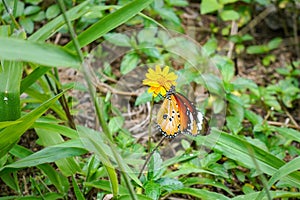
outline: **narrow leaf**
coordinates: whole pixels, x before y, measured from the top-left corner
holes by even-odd
[[[72,67],[76,68],[80,67],[80,63],[78,58],[73,54],[69,52],[58,46],[53,45],[45,43],[39,43],[20,39],[10,38],[6,38],[0,37],[0,55],[1,59],[7,60],[22,61],[31,62],[47,66],[59,67]]]
[[[81,47],[85,46],[94,41],[113,29],[124,23],[133,17],[146,7],[151,3],[154,1],[152,0],[134,0],[124,6],[116,11],[106,16],[96,23],[94,24],[85,31],[78,36],[78,39]],[[72,46],[74,42],[70,42],[65,46],[68,47],[68,48]]]
[[[34,110],[19,119],[18,121],[22,121],[21,122],[15,125],[10,126],[0,131],[0,157],[4,156],[11,148],[14,144],[25,131],[50,107],[50,105],[57,101],[64,93],[65,92],[63,92],[50,99]]]

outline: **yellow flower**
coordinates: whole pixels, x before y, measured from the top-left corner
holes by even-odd
[[[167,92],[171,87],[173,84],[175,87],[176,83],[175,80],[177,79],[177,75],[173,72],[169,73],[169,67],[167,66],[166,65],[162,71],[160,67],[160,66],[157,65],[155,68],[155,72],[154,70],[150,68],[148,69],[148,73],[146,73],[146,79],[143,80],[143,84],[146,85],[150,86],[150,88],[148,90],[149,94],[153,92],[153,96],[155,97],[159,94],[161,94],[163,96],[167,95],[166,94],[166,90]]]

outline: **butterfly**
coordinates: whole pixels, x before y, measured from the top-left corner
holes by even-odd
[[[195,107],[192,102],[191,102],[183,95],[175,91],[175,86],[171,86],[170,90],[167,91],[165,98],[157,115],[157,123],[159,131],[166,137],[171,138],[175,137],[178,133],[187,133],[193,136],[195,136],[201,133],[206,133],[206,126],[207,122],[202,113],[198,111]]]

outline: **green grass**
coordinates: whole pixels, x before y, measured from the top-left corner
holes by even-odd
[[[185,26],[182,15],[189,3],[185,0],[175,1],[164,0],[158,1],[141,0],[127,1],[117,1],[118,5],[106,5],[100,2],[89,1],[67,2],[44,7],[40,1],[3,1],[0,4],[0,182],[6,190],[0,192],[0,199],[66,199],[70,198],[85,199],[97,196],[100,200],[110,193],[117,199],[159,199],[173,196],[200,199],[297,199],[300,195],[299,151],[297,147],[300,141],[299,122],[295,112],[300,98],[299,80],[300,61],[287,62],[279,68],[277,56],[285,41],[282,34],[266,41],[257,41],[254,35],[244,34],[230,35],[232,20],[237,20],[240,29],[247,30],[254,17],[252,6],[276,6],[271,3],[262,4],[255,2],[240,4],[236,2],[202,1],[199,16],[203,19],[208,16],[220,20],[222,25],[210,23],[208,39],[202,47],[184,34]],[[147,68],[157,64],[168,65],[180,78],[176,87],[178,91],[188,96],[187,90],[196,88],[195,96],[203,98],[202,104],[196,104],[197,108],[206,115],[210,122],[211,134],[204,136],[191,137],[179,135],[175,140],[166,140],[153,154],[144,171],[140,171],[151,150],[155,148],[162,134],[154,135],[155,108],[148,109],[147,105],[161,105],[161,98],[152,99],[145,87],[140,90]],[[72,115],[83,113],[76,107],[83,96],[72,97],[71,90],[90,94],[90,106],[95,110],[93,122],[101,127],[96,129],[77,124]],[[235,60],[247,58],[258,58],[259,62],[251,63],[252,68],[269,71],[263,84],[250,80],[248,74],[240,76]],[[87,86],[76,81],[69,83],[60,81],[59,68],[78,70],[82,73]],[[222,41],[234,42],[233,58],[216,53]],[[291,14],[289,7],[294,1],[285,1],[280,8]],[[136,129],[140,135],[145,130],[147,136],[137,141]],[[63,44],[53,42],[61,36],[66,37]],[[123,113],[140,113],[132,118],[125,117]],[[119,98],[132,107],[120,107]],[[135,127],[130,120],[138,120],[140,127]],[[24,142],[31,134],[37,139]],[[89,67],[95,62],[96,66],[92,67],[94,74],[90,74]],[[100,83],[96,91],[94,79]],[[10,16],[6,8],[13,8]],[[128,78],[135,82],[127,85]],[[127,98],[133,92],[137,92],[138,96],[133,95]],[[151,120],[143,116],[154,116]],[[115,59],[111,61],[110,52]],[[172,151],[175,144],[179,147]],[[90,50],[96,44],[97,49]],[[88,56],[91,62],[87,64]],[[256,75],[262,73],[257,70]]]

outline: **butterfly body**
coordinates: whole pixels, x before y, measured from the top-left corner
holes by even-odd
[[[192,102],[189,101],[185,96],[181,94],[176,92],[173,85],[169,91],[168,91],[161,107],[158,113],[157,117],[157,121],[160,132],[165,136],[171,138],[175,137],[178,133],[187,133],[191,135],[195,136],[199,134],[204,131],[205,127],[205,120],[201,112],[196,109]]]

